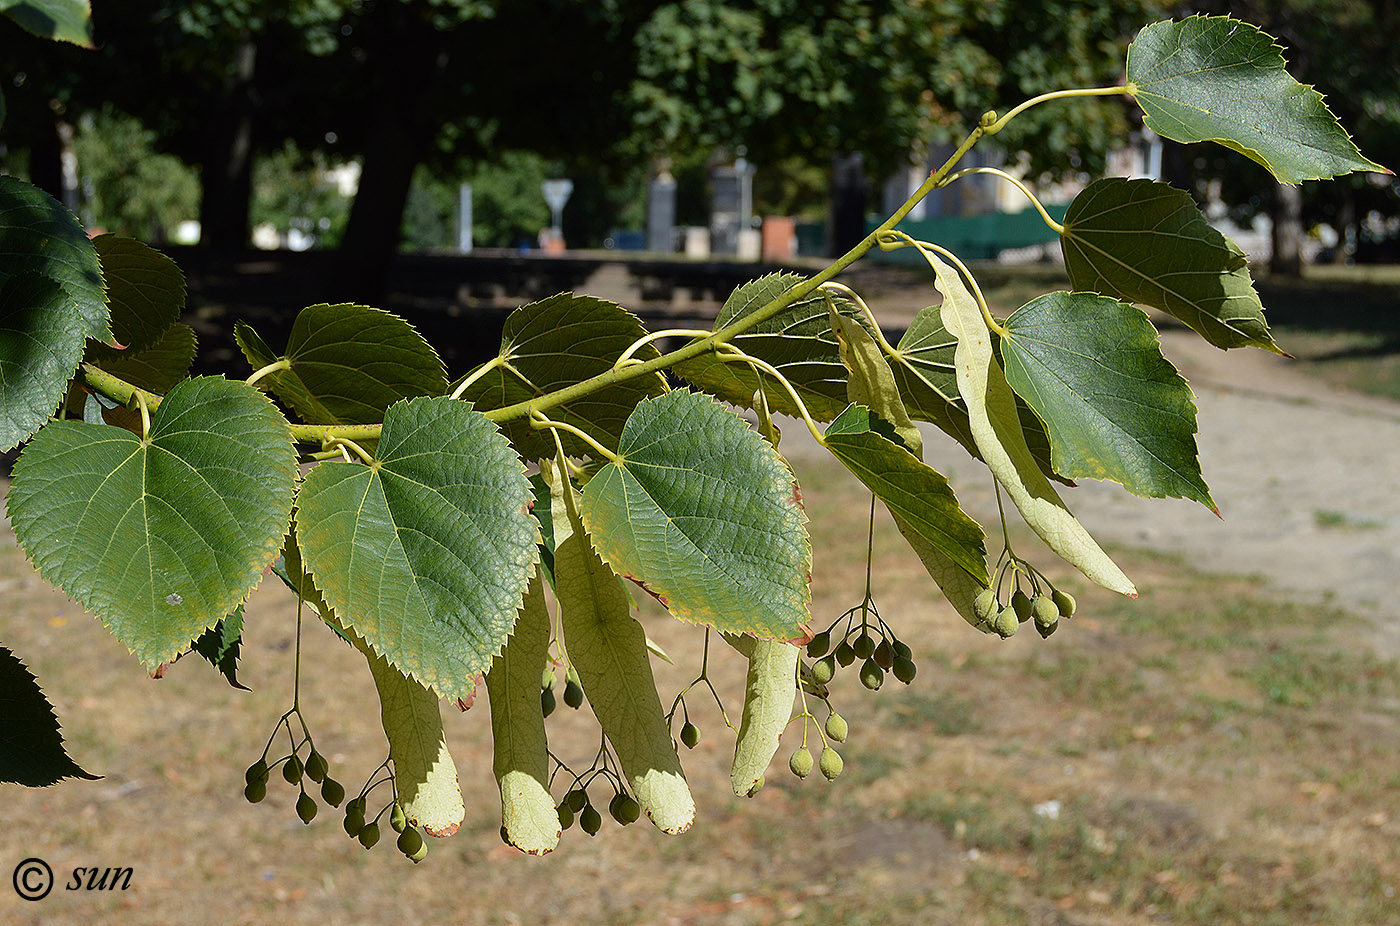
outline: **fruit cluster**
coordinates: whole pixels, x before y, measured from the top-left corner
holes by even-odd
[[[891,672],[897,680],[908,685],[918,672],[909,647],[898,638],[880,617],[873,601],[868,599],[839,617],[827,630],[817,633],[807,645],[806,654],[815,660],[811,670],[813,679],[819,686],[829,683],[839,667],[848,667],[858,659],[862,661],[859,671],[860,682],[869,690],[877,690],[882,686],[886,672]],[[844,622],[840,640],[833,648],[834,630]]]
[[[1008,551],[999,564],[990,586],[979,594],[974,602],[974,613],[981,629],[1008,639],[1017,631],[1019,624],[1032,620],[1042,638],[1048,638],[1057,628],[1060,618],[1070,618],[1075,611],[1076,601],[1070,594],[1054,587],[1043,574]],[[1003,605],[1002,588],[1009,581],[1012,592]],[[1030,590],[1029,595],[1022,586],[1024,581]]]

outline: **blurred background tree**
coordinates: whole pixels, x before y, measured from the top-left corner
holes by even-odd
[[[981,114],[1056,88],[1113,84],[1122,79],[1123,50],[1140,26],[1169,12],[1155,0],[744,0],[288,0],[96,0],[94,15],[99,52],[52,48],[5,23],[7,102],[13,115],[4,162],[56,193],[65,189],[62,158],[80,142],[94,220],[160,239],[190,204],[188,178],[197,177],[201,247],[224,251],[245,248],[255,221],[312,223],[317,244],[341,250],[327,297],[371,300],[382,291],[396,247],[449,247],[455,243],[457,185],[471,181],[475,196],[474,239],[484,246],[517,246],[549,221],[537,184],[547,176],[570,176],[576,189],[563,218],[570,243],[597,246],[616,228],[643,224],[646,181],[665,165],[676,176],[681,224],[705,223],[708,168],[740,153],[760,167],[754,194],[759,211],[813,218],[832,212],[832,165],[859,154],[867,185],[964,133]],[[1281,36],[1302,79],[1317,83],[1362,146],[1382,158],[1400,148],[1400,76],[1396,9],[1380,0],[1285,0],[1267,4],[1208,0],[1190,10],[1234,12]],[[1094,177],[1137,119],[1121,99],[1031,109],[996,140],[1036,178]],[[1210,179],[1232,175],[1235,211],[1280,209],[1289,198],[1243,158],[1168,147],[1170,178],[1206,194]],[[1328,221],[1356,232],[1371,212],[1400,213],[1393,187],[1353,178],[1338,205],[1314,204],[1304,188],[1297,222]],[[107,127],[113,152],[142,149],[157,166],[122,181],[149,183],[155,174],[183,178],[137,197],[116,193],[111,164],[82,126]],[[360,167],[352,203],[333,193],[325,172],[352,162]],[[144,215],[134,211],[136,199],[154,199]]]

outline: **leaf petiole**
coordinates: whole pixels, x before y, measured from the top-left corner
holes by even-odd
[[[999,133],[1009,121],[1030,107],[1052,100],[1066,98],[1086,96],[1114,96],[1129,93],[1129,87],[1125,85],[1097,88],[1082,88],[1056,91],[1040,95],[1025,101],[983,127],[983,133],[990,136]]]
[[[337,448],[351,452],[367,465],[375,462],[373,456],[352,440],[335,436],[328,431],[322,445],[327,449]]]
[[[486,374],[506,363],[506,358],[498,354],[482,364],[468,375],[452,392],[449,397],[453,399],[459,399],[468,388]]]
[[[746,363],[757,370],[761,370],[771,376],[783,387],[790,397],[811,434],[820,444],[824,440],[820,430],[810,415],[804,403],[794,387],[776,368],[759,358],[754,357],[729,344],[717,344],[716,357],[723,363]]]
[[[256,384],[258,380],[269,374],[290,369],[291,364],[288,358],[283,357],[262,367],[249,376],[245,381],[247,385],[252,385]]]
[[[597,452],[602,458],[622,466],[622,460],[614,453],[601,445],[592,437],[580,429],[572,425],[550,419],[540,411],[531,408],[530,413],[530,423],[532,428],[541,429],[563,430],[581,439]]]
[[[638,365],[644,362],[636,359],[632,356],[641,348],[654,341],[669,337],[680,337],[705,338],[710,337],[714,332],[701,329],[664,329],[646,335],[638,339],[626,348],[614,363],[614,370],[620,370],[626,367]]]
[[[1002,170],[991,167],[976,167],[962,170],[948,177],[946,182],[950,183],[966,176],[976,174],[988,174],[996,176],[1016,186],[1030,201],[1039,213],[1046,224],[1059,235],[1064,234],[1064,226],[1051,217],[1035,194],[1020,180]]]

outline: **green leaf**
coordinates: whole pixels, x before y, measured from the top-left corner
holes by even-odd
[[[31,273],[57,280],[68,294],[70,301],[67,311],[77,316],[84,336],[107,342],[111,341],[104,281],[96,249],[74,216],[49,194],[30,184],[6,175],[0,175],[0,253],[6,257],[0,264],[0,287],[12,276]]]
[[[506,319],[496,366],[473,383],[461,396],[483,411],[514,405],[608,372],[627,348],[647,333],[639,318],[617,305],[594,297],[563,293],[518,308]],[[581,428],[609,450],[615,449],[627,417],[642,399],[664,392],[665,379],[657,373],[619,383],[550,409],[550,418]],[[526,418],[506,422],[502,429],[523,458],[532,460],[555,455],[555,444],[548,433],[532,429]],[[596,452],[567,432],[560,434],[567,453],[588,456]],[[632,356],[644,362],[658,355],[649,343]]]
[[[94,48],[89,0],[0,0],[0,12],[8,16],[26,30],[42,38],[73,43],[86,48]]]
[[[218,377],[200,377],[177,384],[154,412],[148,440],[118,427],[75,421],[51,421],[26,447],[16,465],[7,506],[17,538],[41,574],[97,615],[148,669],[173,660],[196,637],[228,614],[245,599],[274,557],[288,525],[296,471],[295,456],[285,420],[256,389]]]
[[[1243,346],[1255,346],[1281,353],[1268,330],[1260,298],[1254,288],[1244,253],[1235,243],[1208,224],[1189,194],[1157,181],[1110,178],[1095,181],[1078,194],[1066,212],[1061,242],[1068,273],[1074,290],[1094,292],[1165,311],[1200,333],[1208,342],[1224,349]]]
[[[1046,423],[1056,470],[1070,476],[1112,480],[1143,497],[1185,497],[1217,510],[1200,472],[1196,439],[1196,409],[1190,387],[1161,353],[1157,332],[1141,311],[1116,300],[1091,293],[1057,293],[1040,296],[1009,317],[1001,343],[1006,379]]]
[[[31,787],[46,787],[66,778],[97,779],[76,764],[65,749],[59,723],[51,705],[24,663],[7,647],[0,645],[0,716],[5,720],[0,726],[0,782],[9,782]]]
[[[946,478],[925,464],[901,444],[891,426],[862,406],[852,404],[828,426],[822,443],[900,519],[924,539],[984,584],[988,581],[985,547],[981,527],[963,512]]]
[[[389,312],[357,304],[318,304],[303,309],[294,321],[284,356],[290,368],[264,376],[271,389],[308,424],[380,424],[387,408],[401,399],[443,395],[447,390],[446,372],[436,352],[409,323]],[[266,345],[245,325],[235,333],[246,356],[257,368],[265,365]]]
[[[113,339],[127,351],[139,351],[156,343],[177,319],[185,303],[185,279],[178,266],[168,256],[134,239],[108,234],[93,239],[107,286],[107,298]]]
[[[777,368],[793,385],[815,421],[830,421],[846,407],[846,372],[832,328],[826,298],[819,293],[796,302],[770,319],[731,340],[736,348]],[[675,365],[674,372],[692,385],[731,404],[751,408],[760,377],[745,363],[722,363],[711,353]],[[777,272],[743,284],[733,292],[719,312],[713,328],[717,330],[745,318],[804,281],[801,275]],[[796,417],[798,412],[789,395],[766,378],[770,410]],[[834,296],[839,312],[850,319],[860,318],[858,310],[846,300]]]
[[[1178,22],[1160,22],[1144,28],[1129,47],[1127,58],[1128,89],[1144,111],[1146,125],[1160,135],[1182,143],[1214,141],[1265,166],[1279,181],[1292,183],[1327,178],[1356,171],[1389,172],[1362,156],[1316,90],[1293,79],[1285,69],[1285,61],[1273,38],[1256,27],[1228,17],[1193,16]]]
[[[957,341],[943,326],[940,306],[930,306],[920,311],[911,323],[889,360],[902,400],[912,418],[932,423],[954,438],[975,458],[982,459],[972,434],[965,404],[959,394],[953,359]],[[1040,470],[1049,478],[1065,481],[1051,466],[1049,442],[1041,422],[1030,408],[1018,400],[1017,410],[1027,444]]]
[[[930,253],[926,257],[935,270],[944,299],[941,308],[944,325],[957,339],[955,362],[959,391],[966,403],[973,435],[988,467],[1032,529],[1055,552],[1101,586],[1136,598],[1135,587],[1070,513],[1031,456],[1016,409],[1015,395],[998,363],[986,319],[978,303],[955,271]]]
[[[582,517],[599,555],[619,574],[639,582],[678,618],[710,625],[725,631],[788,640],[807,637],[811,552],[791,471],[763,438],[708,396],[679,390],[642,402],[628,420],[618,445],[619,459],[604,466],[584,487]]]
[[[81,322],[70,310],[69,295],[56,280],[28,273],[10,277],[0,285],[0,450],[9,450],[26,440],[52,416],[67,392],[68,383],[81,361],[85,338]]]
[[[115,351],[100,345],[93,344],[89,350],[89,360],[101,369],[137,386],[157,394],[164,394],[189,374],[197,349],[197,337],[194,330],[187,325],[177,323],[168,327],[157,342],[142,351]]]
[[[244,614],[241,603],[234,611],[194,640],[192,650],[213,665],[225,678],[232,687],[241,690],[249,690],[237,680],[237,661],[239,657]]]
[[[487,670],[507,639],[538,553],[539,530],[527,507],[532,495],[521,461],[493,424],[465,403],[442,397],[412,399],[394,405],[387,411],[374,464],[331,462],[319,464],[306,478],[297,499],[296,532],[304,562],[337,618],[395,667],[452,700],[473,692],[472,676]]]

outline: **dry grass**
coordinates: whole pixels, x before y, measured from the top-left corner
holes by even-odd
[[[308,828],[292,812],[296,791],[275,777],[261,806],[241,800],[242,776],[290,699],[296,606],[270,582],[250,605],[242,676],[252,693],[229,690],[207,665],[186,659],[152,682],[99,624],[35,579],[10,539],[0,552],[7,607],[0,638],[30,663],[59,710],[77,760],[106,778],[33,791],[6,785],[0,873],[27,856],[45,857],[59,873],[61,887],[41,903],[23,903],[0,884],[0,923],[460,922],[477,924],[1020,923],[1377,923],[1393,919],[1400,876],[1400,687],[1395,666],[1361,654],[1365,626],[1344,614],[1289,605],[1249,578],[1205,576],[1172,559],[1132,551],[1119,554],[1144,593],[1136,604],[1113,599],[1063,572],[1051,574],[1080,599],[1080,614],[1046,642],[1026,631],[1006,643],[974,633],[942,603],[890,524],[881,521],[876,532],[876,601],[920,661],[917,681],[866,693],[849,670],[834,682],[836,705],[851,723],[839,782],[797,781],[783,768],[800,730],[794,725],[762,792],[750,801],[730,795],[727,764],[733,741],[711,705],[696,697],[689,708],[704,737],[684,758],[701,813],[691,833],[668,839],[643,823],[622,830],[608,821],[596,839],[570,829],[559,851],[541,860],[522,857],[500,843],[485,705],[446,718],[468,805],[467,825],[414,868],[385,841],[368,853],[342,834],[339,815],[326,808]],[[302,707],[334,774],[354,790],[385,753],[370,681],[361,657],[309,621],[303,638]],[[865,496],[829,465],[798,463],[817,541],[813,604],[819,627],[858,601],[864,578]],[[666,700],[697,672],[699,632],[648,611],[648,631],[680,664],[656,666]],[[551,720],[551,746],[570,761],[586,761],[597,741],[590,717],[561,707]],[[78,865],[134,867],[133,889],[122,894],[64,892],[65,875]],[[711,676],[736,714],[743,665],[725,648],[712,659]]]

